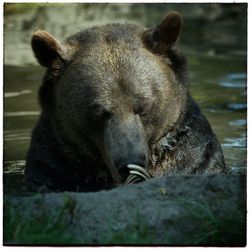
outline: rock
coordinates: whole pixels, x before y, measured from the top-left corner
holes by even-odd
[[[89,193],[53,193],[39,194],[23,197],[5,196],[4,226],[4,244],[10,245],[15,244],[69,244],[65,235],[70,235],[74,239],[70,244],[141,244],[200,245],[245,246],[246,227],[245,223],[246,209],[245,196],[246,198],[245,175],[194,175],[192,176],[172,176],[152,179],[146,182],[119,187],[111,190]],[[55,237],[50,241],[40,236],[45,234],[44,228],[49,226],[55,230],[60,227],[62,236],[59,240]],[[36,238],[31,240],[32,233],[26,234],[28,226],[34,224],[38,231]],[[16,215],[17,221],[12,223]],[[22,237],[17,236],[22,231]],[[40,223],[42,218],[45,223]]]

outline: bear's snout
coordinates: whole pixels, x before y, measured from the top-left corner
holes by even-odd
[[[138,165],[146,169],[148,168],[149,151],[148,144],[145,131],[140,118],[139,115],[132,114],[124,118],[114,116],[106,123],[106,127],[104,133],[104,157],[112,175],[115,180],[119,182],[123,182],[127,178],[129,174],[129,169],[126,167],[130,164]]]

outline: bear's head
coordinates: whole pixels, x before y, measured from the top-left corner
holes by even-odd
[[[122,182],[128,174],[127,164],[133,164],[140,165],[147,169],[150,167],[150,150],[167,132],[173,128],[182,115],[185,107],[187,92],[185,73],[185,58],[178,52],[174,48],[182,27],[182,20],[178,13],[172,12],[165,18],[161,24],[150,29],[128,24],[111,24],[90,28],[69,37],[62,45],[51,35],[44,31],[38,31],[33,34],[32,41],[32,47],[36,57],[41,65],[47,68],[43,84],[40,90],[40,100],[44,114],[50,118],[51,126],[56,137],[64,146],[73,150],[81,157],[102,158],[116,182]]]

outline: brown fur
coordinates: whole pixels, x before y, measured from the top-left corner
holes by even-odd
[[[133,163],[143,166],[150,171],[153,176],[159,176],[180,173],[211,173],[225,171],[225,166],[222,152],[220,146],[207,121],[189,94],[188,89],[185,57],[173,47],[180,34],[182,23],[181,17],[176,13],[170,13],[161,24],[151,29],[146,29],[135,25],[123,24],[111,24],[103,26],[97,26],[78,33],[68,38],[61,44],[46,32],[35,33],[32,40],[33,49],[39,62],[48,68],[47,72],[40,90],[40,101],[43,111],[40,119],[34,131],[27,162],[26,175],[29,180],[62,190],[98,190],[102,188],[110,188],[123,181],[127,174],[126,165]]]

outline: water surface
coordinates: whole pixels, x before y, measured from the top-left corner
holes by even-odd
[[[246,116],[247,108],[247,95],[246,62],[244,57],[203,57],[194,56],[190,58],[190,82],[191,92],[194,98],[199,104],[203,112],[207,117],[223,148],[226,164],[231,168],[246,166],[246,134],[247,120]]]

